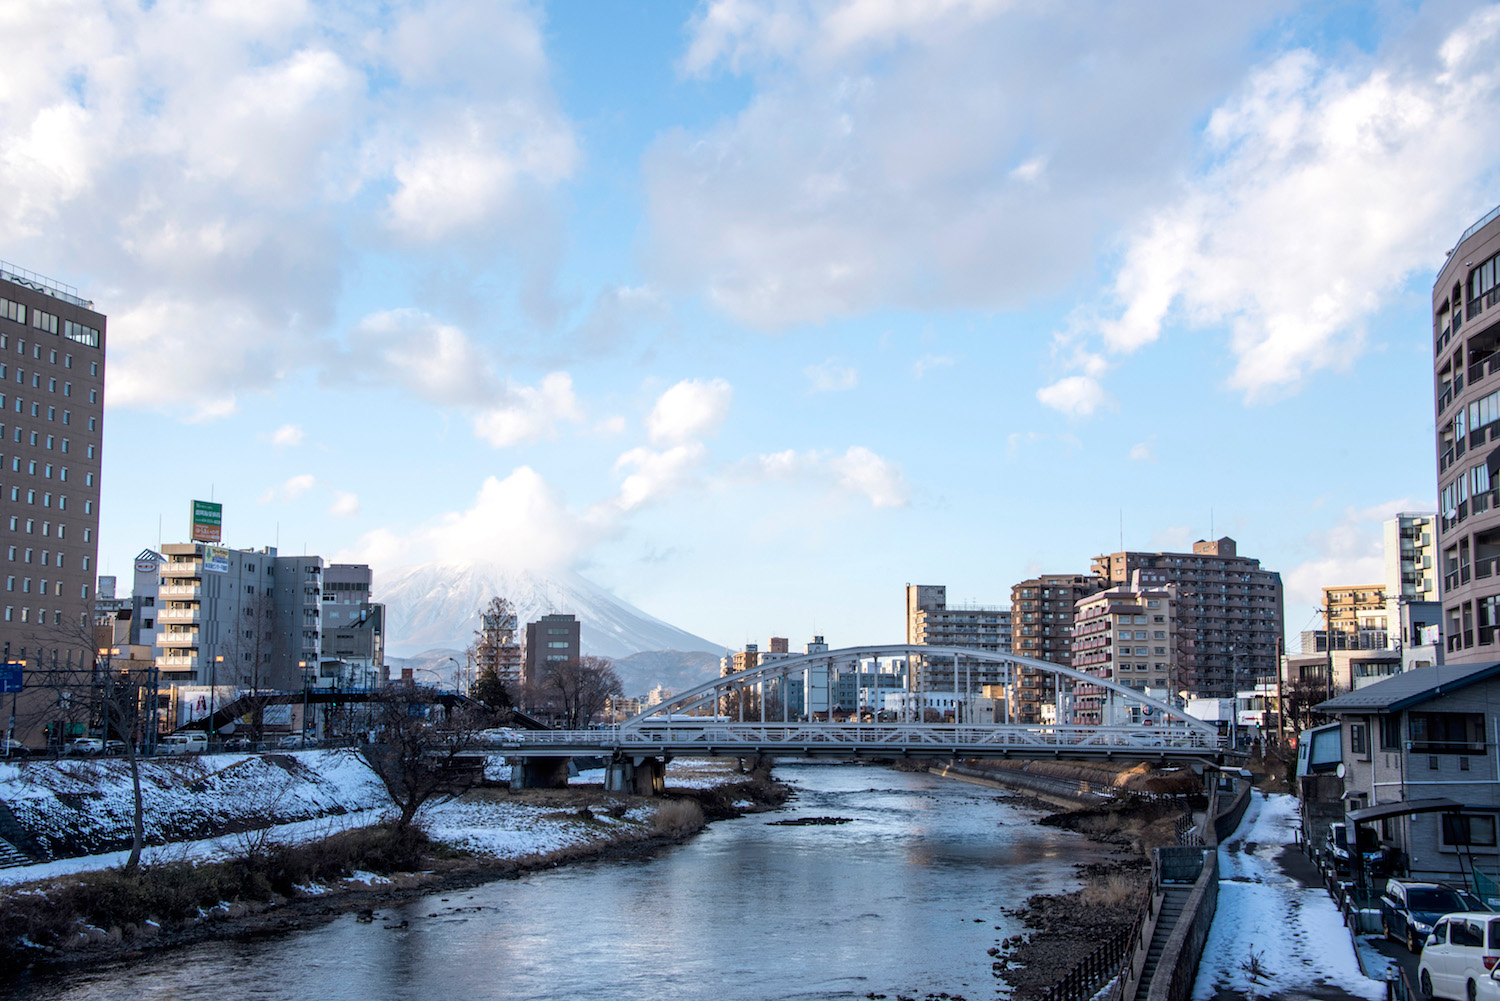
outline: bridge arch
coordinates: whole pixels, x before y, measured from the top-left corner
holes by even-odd
[[[1008,695],[1016,690],[1020,668],[1030,668],[1057,678],[1059,727],[1073,724],[1065,717],[1079,696],[1100,697],[1116,705],[1135,706],[1166,728],[1180,729],[1216,739],[1217,731],[1212,725],[1187,714],[1184,710],[1118,683],[1073,668],[1033,658],[966,648],[904,644],[857,646],[763,660],[754,667],[707,681],[621,722],[621,732],[671,721],[680,715],[701,714],[705,706],[721,707],[729,703],[743,708],[748,702],[740,695],[755,688],[759,691],[758,706],[764,723],[767,685],[778,681],[784,698],[791,678],[800,674],[809,688],[818,682],[831,689],[835,669],[847,665],[858,671],[862,661],[907,660],[907,692],[911,692],[912,662],[920,657],[927,662],[953,660],[956,680],[960,662],[995,666]],[[1031,724],[1042,728],[1054,724]]]

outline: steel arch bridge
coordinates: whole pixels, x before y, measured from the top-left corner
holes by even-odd
[[[1139,691],[1075,669],[1032,658],[964,648],[915,645],[880,645],[852,647],[765,660],[751,668],[708,681],[609,728],[578,731],[540,731],[514,735],[499,745],[513,755],[538,758],[595,755],[637,760],[685,755],[770,755],[845,758],[908,757],[1108,759],[1222,763],[1231,752],[1215,727]],[[979,723],[970,718],[956,723],[924,723],[909,710],[893,721],[847,722],[794,721],[789,695],[792,680],[800,678],[806,691],[832,693],[836,674],[900,659],[906,659],[908,687],[918,660],[929,673],[934,665],[951,664],[955,683],[972,682],[977,675],[1003,687],[999,721]],[[1023,667],[1055,677],[1060,721],[1054,724],[1016,723],[1006,713],[1021,681]],[[1113,713],[1134,706],[1149,723],[1079,724],[1066,721],[1081,697],[1100,700]]]

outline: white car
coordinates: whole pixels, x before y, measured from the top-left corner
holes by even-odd
[[[1456,1001],[1500,1001],[1500,982],[1493,975],[1500,970],[1500,915],[1488,912],[1459,912],[1445,915],[1437,922],[1422,951],[1418,975],[1422,994],[1428,998],[1444,998]]]

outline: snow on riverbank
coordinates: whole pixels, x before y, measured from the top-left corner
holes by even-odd
[[[1196,1001],[1207,1001],[1223,988],[1247,996],[1252,987],[1244,967],[1256,954],[1266,974],[1253,991],[1258,997],[1305,998],[1331,986],[1374,1001],[1385,998],[1385,985],[1365,977],[1359,968],[1350,936],[1334,903],[1321,886],[1304,886],[1285,874],[1276,860],[1282,849],[1295,843],[1298,804],[1294,796],[1254,793],[1240,827],[1219,848],[1220,882],[1217,910],[1204,950],[1193,994]]]
[[[229,828],[289,823],[371,809],[382,804],[386,796],[378,780],[351,750],[318,750],[276,754],[216,754],[142,760],[140,767],[147,840],[170,842],[203,837]],[[129,841],[133,814],[132,784],[127,762],[117,757],[0,765],[0,802],[36,843],[55,858],[114,849]]]
[[[144,849],[143,863],[221,860],[244,854],[255,843],[300,844],[382,821],[389,813],[388,799],[380,783],[352,750],[317,750],[270,755],[226,754],[153,759],[141,763],[147,839],[168,842]],[[71,853],[54,861],[0,870],[0,886],[120,866],[127,860],[132,814],[132,794],[127,763],[117,758],[0,765],[0,802],[43,848]],[[600,793],[599,802],[590,804],[593,816],[507,801],[503,793],[479,790],[461,800],[428,806],[417,819],[430,836],[460,850],[499,859],[523,859],[647,830],[656,805],[637,805],[616,818],[607,813],[612,798]],[[745,780],[731,759],[682,759],[668,764],[667,785],[701,790]],[[603,769],[581,773],[574,784],[603,783]],[[497,756],[486,770],[487,776],[510,770]],[[109,849],[75,854],[91,845]],[[215,833],[257,827],[245,833]]]

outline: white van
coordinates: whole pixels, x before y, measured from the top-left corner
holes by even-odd
[[[208,744],[206,733],[179,733],[165,736],[159,741],[159,749],[162,754],[177,755],[207,751]]]
[[[1500,999],[1500,983],[1491,974],[1500,971],[1500,915],[1489,912],[1459,912],[1445,915],[1436,923],[1423,950],[1419,967],[1419,980],[1423,996],[1430,998],[1436,997],[1467,1001],[1482,999]]]

